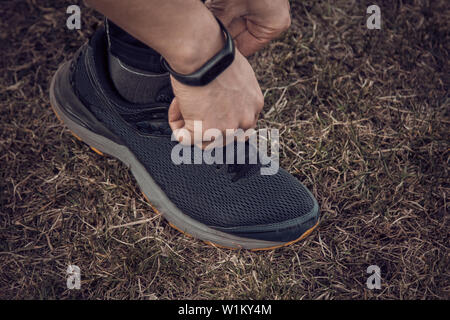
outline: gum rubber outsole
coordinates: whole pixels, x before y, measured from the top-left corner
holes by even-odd
[[[102,156],[111,155],[127,165],[131,170],[139,185],[145,198],[155,213],[162,215],[171,227],[180,232],[190,237],[202,240],[205,243],[214,247],[238,250],[241,249],[247,249],[252,251],[271,250],[282,247],[287,246],[302,240],[312,232],[318,225],[319,221],[313,226],[307,230],[298,238],[288,242],[280,242],[264,241],[255,239],[239,237],[221,232],[201,224],[193,220],[184,214],[171,203],[157,186],[142,166],[128,150],[125,154],[123,151],[124,146],[117,145],[113,142],[102,136],[98,135],[74,122],[63,110],[60,105],[55,96],[55,80],[61,68],[61,66],[52,80],[50,91],[50,104],[56,116],[64,126],[66,126],[76,139],[88,145],[93,151]],[[160,205],[156,205],[150,201],[148,194]],[[163,206],[163,213],[159,208]],[[143,174],[149,177],[142,178]]]

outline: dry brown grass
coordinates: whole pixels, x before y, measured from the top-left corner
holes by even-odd
[[[365,29],[367,1],[292,1],[293,24],[288,33],[251,59],[266,96],[266,104],[260,125],[280,128],[282,141],[282,164],[308,186],[318,198],[322,214],[320,228],[303,242],[270,252],[231,251],[214,248],[179,234],[152,212],[126,168],[115,159],[101,157],[73,138],[49,109],[48,84],[59,63],[70,57],[102,20],[84,7],[82,31],[74,32],[65,29],[65,1],[9,1],[0,5],[0,121],[0,298],[85,299],[241,299],[371,299],[448,299],[450,294],[449,273],[449,221],[447,213],[449,189],[449,47],[450,14],[447,1],[375,1],[381,8],[383,25],[381,31]],[[82,272],[82,290],[67,290],[65,272],[68,264],[78,264]],[[382,290],[366,290],[366,268],[373,264],[381,266]]]

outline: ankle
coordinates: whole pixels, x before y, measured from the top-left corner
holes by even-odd
[[[156,73],[138,69],[123,62],[117,57],[110,52],[108,52],[108,65],[110,77],[118,93],[126,100],[133,103],[140,104],[152,103],[157,102],[157,98],[160,91],[164,88],[170,85],[170,79],[168,73]]]
[[[161,55],[156,51],[133,37],[116,25],[107,19],[105,23],[107,33],[106,34],[108,42],[108,52],[120,60],[120,61],[128,66],[141,71],[145,71],[153,73],[161,73],[165,72],[160,63]]]

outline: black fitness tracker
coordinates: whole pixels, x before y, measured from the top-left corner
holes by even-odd
[[[161,63],[166,70],[176,79],[181,83],[192,86],[203,86],[208,84],[224,71],[233,62],[235,55],[235,48],[233,39],[225,27],[218,18],[217,20],[222,31],[226,36],[226,42],[224,48],[209,60],[198,70],[190,74],[186,75],[178,73],[172,69],[165,59],[161,55]]]

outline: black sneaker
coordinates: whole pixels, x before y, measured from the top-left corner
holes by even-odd
[[[174,164],[171,159],[171,152],[176,142],[171,141],[171,131],[167,121],[167,112],[172,96],[169,79],[165,80],[169,85],[162,88],[155,98],[155,103],[136,105],[125,101],[116,91],[108,75],[107,46],[104,29],[99,29],[87,44],[80,48],[72,61],[61,65],[52,79],[50,91],[50,100],[56,114],[74,134],[97,152],[111,155],[119,159],[129,167],[142,190],[155,209],[167,219],[172,227],[212,244],[229,248],[270,249],[293,243],[306,237],[318,224],[318,204],[314,197],[298,180],[281,168],[275,175],[261,175],[258,170],[252,170],[251,165],[238,165]]]

